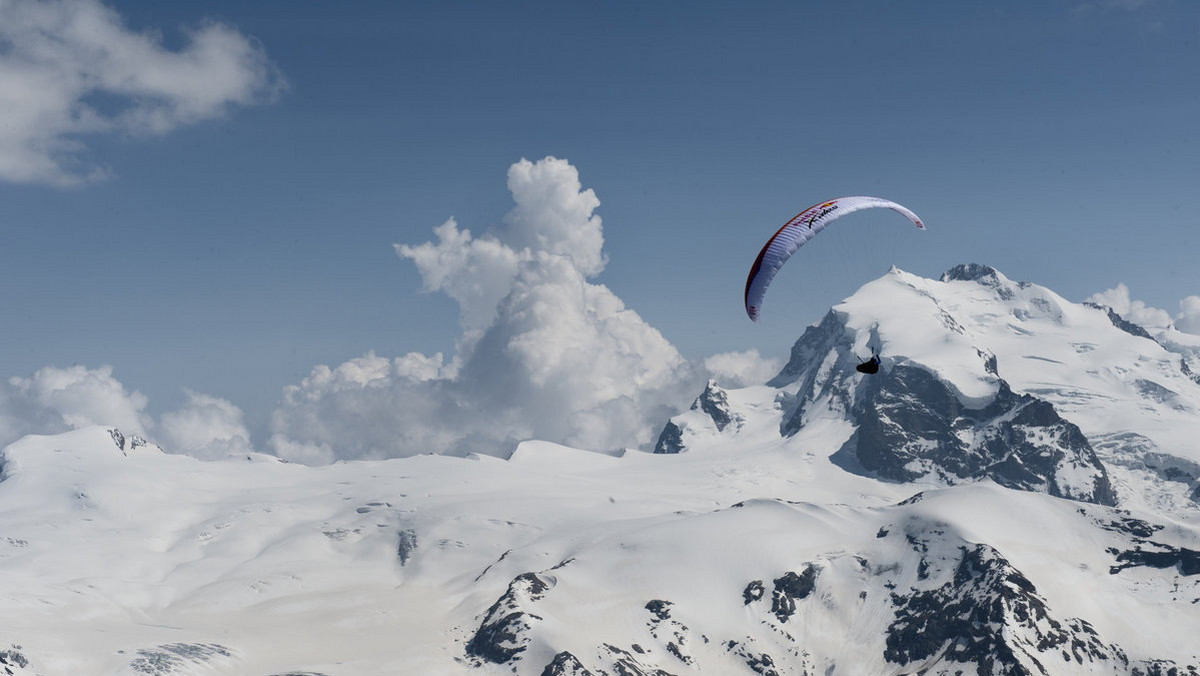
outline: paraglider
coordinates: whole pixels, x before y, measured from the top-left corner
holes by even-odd
[[[856,371],[866,374],[874,374],[878,372],[881,362],[880,358],[878,354],[873,354],[869,360],[861,362],[856,366]]]
[[[905,207],[892,201],[870,196],[848,196],[816,204],[798,214],[784,224],[764,245],[750,270],[745,287],[745,309],[751,320],[758,321],[765,293],[774,276],[795,251],[833,221],[853,212],[870,208],[888,208],[905,216],[919,229],[924,230],[925,226],[917,215]]]

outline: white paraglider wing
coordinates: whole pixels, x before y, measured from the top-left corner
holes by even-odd
[[[747,278],[745,293],[745,307],[748,315],[754,322],[758,320],[766,290],[777,272],[798,248],[802,246],[831,222],[856,211],[871,208],[888,208],[903,215],[915,224],[918,229],[924,230],[925,226],[919,217],[909,209],[892,201],[870,196],[848,196],[820,203],[808,208],[785,223],[765,244],[754,263]]]

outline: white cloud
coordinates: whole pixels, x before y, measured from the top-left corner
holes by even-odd
[[[501,298],[507,294],[520,262],[521,254],[495,238],[488,236],[473,238],[470,230],[459,230],[455,219],[450,219],[433,230],[438,242],[427,242],[416,246],[394,245],[398,255],[413,261],[422,277],[425,291],[443,291],[458,303],[460,310],[460,324],[464,331],[464,339],[471,342],[494,321],[496,308]]]
[[[443,292],[458,303],[462,333],[452,357],[411,353],[393,359],[372,352],[333,367],[317,365],[301,383],[284,388],[282,404],[272,414],[269,447],[280,457],[313,465],[351,459],[378,459],[433,452],[507,454],[522,440],[541,439],[599,451],[650,445],[667,419],[694,399],[710,376],[729,387],[765,382],[781,365],[752,351],[721,354],[695,364],[684,359],[670,342],[594,277],[604,269],[603,232],[594,192],[582,189],[576,169],[564,160],[546,158],[537,162],[520,161],[509,170],[509,185],[516,203],[497,230],[477,237],[451,219],[434,229],[434,240],[413,246],[396,245],[397,255],[416,264],[426,290]],[[110,425],[157,440],[168,451],[209,458],[253,450],[239,409],[226,400],[191,392],[180,409],[163,414],[157,424],[145,413],[146,398],[113,378],[111,368],[76,368],[48,368],[0,387],[0,444],[28,433],[53,433],[89,424]]]
[[[165,450],[205,458],[218,459],[233,454],[253,452],[249,433],[244,424],[242,411],[227,400],[187,391],[187,400],[181,408],[161,415],[156,437],[159,443]]]
[[[537,252],[567,256],[584,277],[596,276],[604,267],[602,220],[592,212],[601,204],[591,189],[583,190],[576,169],[565,160],[548,158],[535,163],[524,159],[509,168],[508,185],[516,206],[503,218],[505,228],[475,238],[469,230],[460,230],[453,217],[433,230],[438,240],[414,246],[401,244],[394,245],[398,255],[413,261],[422,276],[425,291],[443,291],[458,303],[463,334],[459,352],[469,351],[472,344],[495,319],[496,310],[502,298],[508,294],[522,264],[529,263]]]
[[[563,254],[571,258],[575,266],[584,276],[591,277],[600,273],[607,262],[603,252],[603,237],[600,217],[591,213],[601,204],[591,189],[583,190],[576,169],[565,160],[547,158],[535,164],[524,159],[510,167],[507,184],[517,206],[503,219],[508,226],[506,239],[513,249]]]
[[[1185,298],[1180,302],[1181,312],[1176,316],[1175,323],[1176,328],[1183,332],[1193,334],[1200,335],[1200,296],[1193,295]]]
[[[1109,307],[1125,319],[1150,329],[1161,329],[1171,325],[1172,317],[1167,311],[1149,306],[1140,300],[1131,300],[1129,289],[1125,284],[1119,283],[1115,288],[1095,294],[1085,300]]]
[[[45,367],[28,377],[13,377],[0,384],[0,448],[28,434],[54,434],[94,425],[116,427],[127,435],[138,435],[158,442],[169,452],[186,454],[205,459],[224,457],[231,453],[253,452],[250,436],[243,423],[242,411],[226,400],[188,391],[186,403],[177,410],[163,414],[157,425],[146,411],[149,399],[138,391],[130,391],[114,376],[112,367],[89,368],[76,365],[67,368]]]
[[[676,406],[693,398],[707,376],[702,367],[688,363],[659,332],[626,306],[607,287],[588,281],[604,269],[603,234],[595,193],[582,189],[576,169],[564,160],[549,157],[534,163],[523,159],[510,168],[507,182],[515,203],[497,231],[477,237],[451,219],[434,229],[436,241],[395,247],[398,255],[415,263],[427,290],[444,292],[458,303],[463,334],[452,361],[412,353],[394,360],[370,354],[333,368],[318,366],[302,383],[285,389],[284,404],[273,414],[271,446],[280,456],[303,462],[327,462],[335,459],[392,457],[428,452],[503,454],[524,439],[538,438],[599,450],[647,444]]]
[[[130,392],[112,376],[111,366],[91,369],[76,365],[68,368],[44,367],[28,378],[12,377],[5,386],[0,386],[0,446],[30,433],[49,434],[92,425],[113,425],[126,432],[145,436],[152,422],[144,411],[148,399],[138,391]]]
[[[161,36],[152,32],[137,33],[125,27],[119,14],[96,0],[0,0],[0,180],[69,185],[104,177],[108,170],[86,160],[83,139],[91,134],[114,133],[135,135],[162,134],[183,125],[221,116],[231,107],[270,101],[285,85],[260,46],[231,27],[209,21],[187,32],[187,45],[175,52],[163,46]]]
[[[722,353],[705,358],[704,366],[723,388],[736,388],[763,384],[779,373],[784,364],[782,359],[763,358],[757,350],[752,349],[747,351]]]
[[[1173,327],[1181,332],[1200,335],[1200,296],[1189,296],[1180,301],[1180,312],[1173,316],[1168,311],[1152,307],[1141,301],[1131,299],[1130,292],[1125,284],[1119,283],[1115,288],[1093,295],[1085,300],[1109,307],[1124,318],[1152,330],[1162,330]]]

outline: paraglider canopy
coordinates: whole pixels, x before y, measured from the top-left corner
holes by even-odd
[[[862,196],[847,196],[816,204],[801,212],[785,223],[764,245],[750,270],[745,287],[745,309],[751,320],[758,321],[765,293],[775,275],[793,253],[834,220],[859,210],[871,208],[888,208],[905,216],[919,229],[924,230],[925,226],[917,215],[902,205],[878,197]]]

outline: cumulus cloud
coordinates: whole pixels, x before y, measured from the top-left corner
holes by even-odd
[[[11,377],[5,386],[0,386],[0,444],[6,444],[30,433],[50,434],[92,425],[114,425],[129,433],[145,435],[152,422],[145,412],[147,398],[138,391],[130,392],[113,376],[111,366],[91,369],[76,365],[68,368],[44,367],[28,378]]]
[[[1132,300],[1127,286],[1120,282],[1116,287],[1093,295],[1085,300],[1101,305],[1107,306],[1125,319],[1147,328],[1156,329],[1165,328],[1171,324],[1172,317],[1167,311],[1149,306],[1141,300]]]
[[[689,364],[667,340],[606,287],[591,280],[605,267],[602,225],[594,192],[581,186],[577,170],[565,160],[549,157],[536,162],[523,160],[510,167],[507,182],[515,204],[496,231],[477,236],[451,219],[434,229],[435,240],[416,245],[396,245],[397,254],[417,266],[426,290],[443,292],[458,303],[462,334],[452,359],[413,353],[393,360],[371,353],[336,367],[319,366],[300,384],[288,387],[272,421],[271,448],[285,458],[312,463],[351,458],[384,458],[427,452],[503,454],[521,440],[538,438],[596,450],[645,445],[679,404],[693,398],[708,375],[703,365]]]
[[[1125,284],[1119,283],[1115,288],[1093,295],[1085,300],[1109,307],[1124,318],[1152,330],[1161,330],[1172,328],[1185,333],[1200,334],[1200,296],[1188,296],[1179,302],[1180,312],[1174,315],[1165,310],[1152,307],[1142,301],[1131,299],[1130,291]]]
[[[1193,295],[1187,297],[1180,302],[1181,311],[1176,317],[1175,324],[1177,329],[1183,332],[1187,333],[1200,335],[1200,296]]]
[[[187,390],[187,401],[178,409],[161,415],[155,438],[166,450],[208,459],[218,459],[233,454],[253,452],[250,435],[244,424],[242,411],[229,401]]]
[[[134,135],[162,134],[183,125],[221,116],[232,107],[270,101],[285,85],[259,45],[229,26],[211,21],[186,31],[187,44],[177,51],[166,48],[159,33],[130,31],[116,12],[96,0],[0,0],[0,181],[69,185],[105,177],[107,170],[85,159],[87,135],[111,133]]]
[[[549,157],[536,162],[523,160],[510,167],[507,181],[515,204],[494,231],[476,235],[452,219],[434,228],[430,242],[394,247],[399,257],[417,266],[425,290],[444,294],[458,303],[461,334],[452,355],[411,353],[392,358],[371,352],[335,366],[317,366],[300,383],[287,387],[271,418],[269,448],[280,457],[312,465],[352,459],[378,459],[425,453],[484,453],[504,455],[526,439],[542,439],[595,450],[649,446],[668,417],[693,400],[710,376],[729,387],[762,383],[781,368],[778,360],[763,359],[756,351],[726,353],[698,362],[686,361],[669,341],[595,278],[606,266],[598,198],[581,184],[577,170],[564,160]],[[212,459],[254,450],[240,410],[228,401],[190,391],[179,409],[163,414],[157,422],[146,414],[147,397],[127,390],[108,368],[75,368],[45,368],[28,378],[13,378],[0,388],[0,444],[28,433],[53,433],[92,424],[111,425],[159,442],[166,450]]]
[[[28,434],[54,434],[94,425],[117,427],[127,435],[133,434],[156,441],[168,452],[183,453],[202,458],[219,458],[229,454],[254,451],[244,424],[242,411],[228,401],[188,391],[186,403],[178,409],[163,415],[158,423],[146,411],[149,398],[137,391],[131,391],[114,376],[112,367],[89,368],[76,365],[67,368],[45,367],[28,377],[14,377],[0,383],[0,448]]]
[[[747,351],[722,353],[704,359],[704,366],[722,387],[737,388],[763,384],[780,372],[784,364],[782,359],[762,357],[757,350],[752,349]]]

